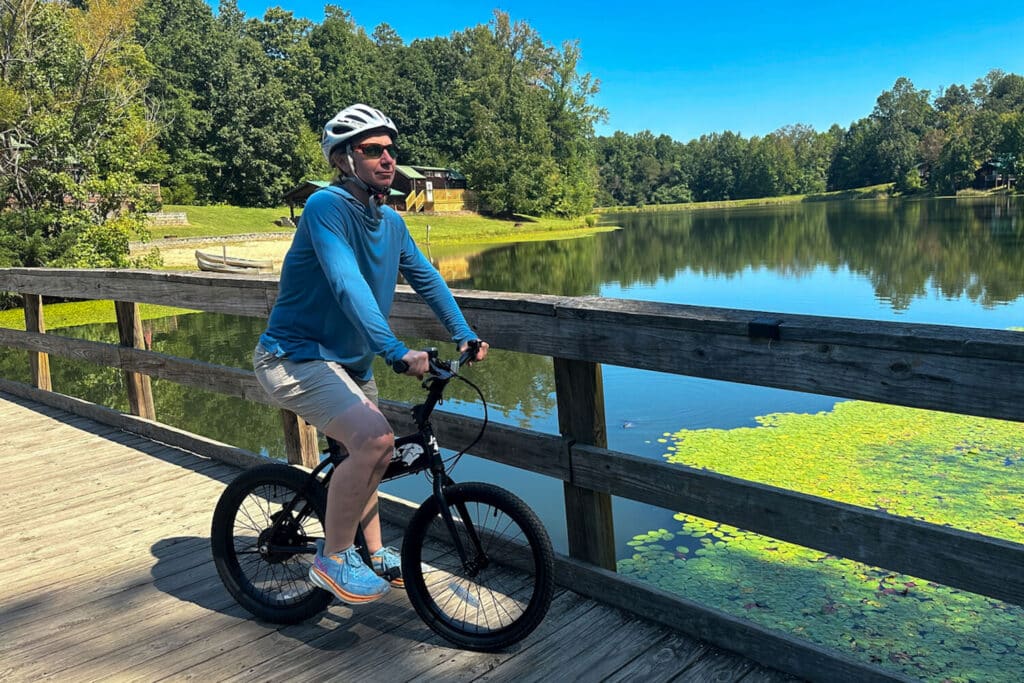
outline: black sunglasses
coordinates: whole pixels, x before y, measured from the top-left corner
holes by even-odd
[[[385,145],[373,143],[364,143],[353,148],[363,154],[363,156],[369,159],[377,159],[381,157],[385,151],[387,152],[392,159],[397,157],[398,150],[397,146],[393,144]]]

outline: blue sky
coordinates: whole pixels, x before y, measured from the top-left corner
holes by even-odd
[[[845,127],[870,113],[879,94],[905,75],[919,88],[935,92],[954,83],[969,85],[995,68],[1024,75],[1024,4],[1017,2],[974,4],[963,2],[877,2],[867,0],[857,3],[767,1],[695,2],[652,0],[643,3],[522,0],[497,4],[492,0],[434,0],[423,4],[358,0],[338,3],[368,32],[385,21],[406,41],[447,34],[490,21],[495,7],[509,13],[513,20],[526,20],[549,44],[578,39],[583,57],[580,69],[599,79],[601,90],[594,102],[608,110],[608,121],[597,126],[597,133],[652,131],[684,142],[706,133],[730,130],[746,136],[763,135],[785,125],[803,123],[825,131],[833,122]],[[324,5],[293,1],[269,2],[238,0],[247,17],[261,17],[267,7],[278,6],[320,23]]]

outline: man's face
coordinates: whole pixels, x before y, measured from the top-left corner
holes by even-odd
[[[394,179],[397,152],[394,147],[391,137],[385,134],[378,134],[364,138],[353,145],[351,157],[355,166],[354,172],[367,183],[378,187],[390,187]]]

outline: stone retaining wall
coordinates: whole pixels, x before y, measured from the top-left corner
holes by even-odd
[[[187,214],[184,212],[155,212],[146,214],[148,224],[155,226],[180,225],[188,225]]]

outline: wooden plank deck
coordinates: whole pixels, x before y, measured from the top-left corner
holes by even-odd
[[[237,606],[221,586],[210,558],[208,530],[214,503],[238,469],[27,400],[0,393],[0,496],[5,502],[0,547],[0,681],[165,680],[351,680],[372,675],[387,681],[558,680],[601,681],[734,681],[772,683],[794,679],[569,591],[559,590],[545,623],[529,638],[510,651],[496,654],[473,653],[451,648],[421,623],[400,590],[376,604],[355,609],[336,604],[317,619],[287,628],[258,622]]]

